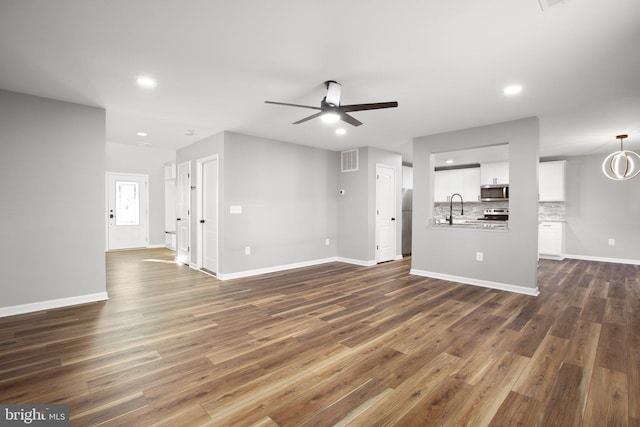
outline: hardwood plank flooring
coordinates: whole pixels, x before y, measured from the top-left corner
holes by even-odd
[[[640,266],[572,260],[540,260],[538,298],[409,275],[410,258],[369,267],[333,263],[223,282],[173,261],[174,253],[165,248],[107,253],[108,301],[28,314],[0,319],[0,403],[69,403],[72,426],[226,426],[600,426],[640,426]]]

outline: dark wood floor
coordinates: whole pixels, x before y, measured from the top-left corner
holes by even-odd
[[[172,262],[173,253],[163,249],[109,253],[106,258],[109,301],[0,319],[0,403],[69,403],[73,426],[105,425],[121,426],[166,425],[327,426],[331,425],[482,426],[640,426],[640,267],[583,261],[541,261],[539,276],[540,297],[532,297],[409,275],[408,259],[367,268],[336,263],[224,282]]]

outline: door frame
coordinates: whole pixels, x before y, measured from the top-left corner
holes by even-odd
[[[191,170],[191,161],[184,161],[176,165],[176,204],[174,214],[175,219],[176,217],[176,253],[175,260],[186,265],[191,265],[191,227],[192,229],[191,218],[192,203],[191,196],[192,183]],[[187,171],[187,187],[185,191],[186,196],[187,224],[188,231],[187,236],[187,244],[188,248],[186,256],[186,260],[183,261],[180,257],[180,248],[181,244],[180,233],[181,233],[180,226],[177,221],[177,216],[179,215],[183,217],[182,213],[178,211],[179,199],[180,171],[182,165],[186,165]],[[181,217],[181,224],[183,220]]]
[[[397,253],[398,247],[397,242],[398,226],[399,222],[397,212],[398,211],[397,204],[397,188],[398,184],[397,175],[397,171],[395,167],[391,165],[379,163],[376,163],[375,173],[376,177],[375,182],[375,196],[374,211],[375,215],[374,228],[374,244],[375,262],[378,263],[397,259]],[[377,215],[378,207],[378,189],[379,181],[378,177],[380,168],[390,169],[392,171],[393,181],[392,191],[393,190],[391,205],[393,210],[393,218],[395,218],[394,223],[392,228],[393,232],[392,244],[393,248],[391,259],[379,260],[379,252],[377,248],[379,240],[378,213]]]
[[[218,237],[216,242],[218,257],[216,274],[219,274],[221,262],[219,247],[219,237],[220,207],[219,203],[220,199],[220,187],[219,183],[220,173],[220,162],[218,153],[213,155],[201,158],[196,161],[196,182],[197,190],[196,194],[197,230],[196,235],[197,243],[196,241],[197,248],[196,265],[197,269],[201,270],[207,274],[211,274],[203,269],[204,265],[204,260],[203,256],[204,248],[203,227],[200,222],[203,216],[204,202],[204,186],[203,184],[204,164],[210,161],[216,160],[218,162],[217,167],[217,177],[216,181],[218,185],[216,192],[217,219],[216,224],[216,234]]]
[[[105,174],[105,248],[105,252],[109,252],[109,196],[109,176],[116,176],[129,177],[137,179],[144,179],[146,184],[145,192],[146,192],[144,211],[145,213],[145,236],[146,234],[145,243],[146,241],[145,247],[149,247],[149,174],[107,172]]]

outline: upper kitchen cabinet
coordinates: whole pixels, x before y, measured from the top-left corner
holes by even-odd
[[[544,202],[561,201],[565,201],[565,173],[566,161],[552,161],[550,162],[543,162],[539,164],[539,201]]]
[[[457,193],[461,194],[465,202],[474,202],[479,200],[480,182],[480,169],[476,167],[474,168],[468,168],[436,171],[434,174],[434,202],[449,202],[452,194]]]
[[[480,169],[480,185],[505,184],[509,183],[509,162],[492,162],[490,163],[482,163]]]

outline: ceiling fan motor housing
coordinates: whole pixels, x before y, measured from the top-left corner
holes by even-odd
[[[325,102],[330,105],[337,107],[340,105],[341,91],[341,85],[335,81],[330,81],[325,82],[327,89],[327,94],[325,98]]]

